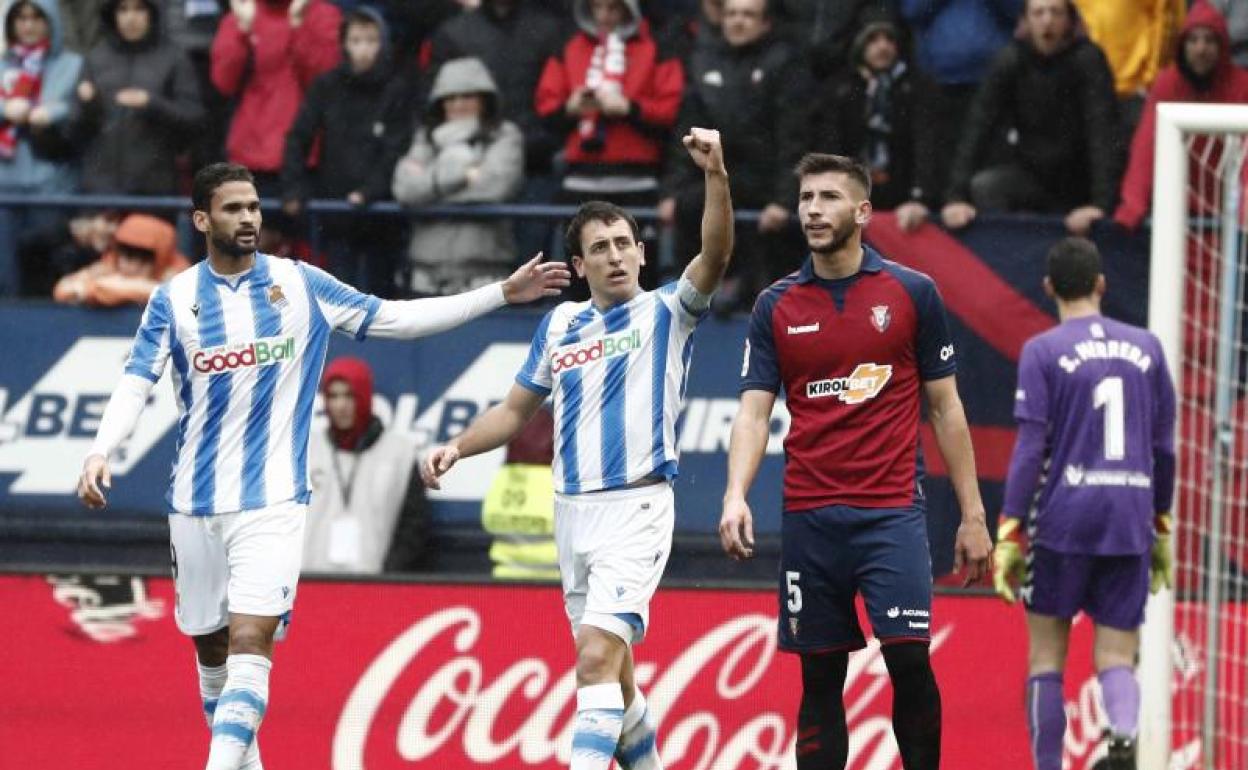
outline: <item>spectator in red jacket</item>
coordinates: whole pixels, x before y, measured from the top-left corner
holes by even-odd
[[[227,160],[247,166],[254,173],[262,195],[277,195],[286,135],[297,114],[304,93],[314,79],[339,64],[341,50],[338,39],[342,13],[327,0],[230,0],[230,11],[222,20],[212,45],[211,76],[214,86],[224,95],[237,101],[227,140]]]
[[[1121,186],[1120,203],[1114,215],[1114,221],[1130,229],[1137,228],[1149,211],[1153,188],[1153,169],[1157,103],[1165,102],[1248,103],[1248,72],[1237,67],[1231,60],[1231,44],[1225,19],[1216,9],[1203,0],[1198,0],[1189,10],[1179,41],[1174,63],[1160,73],[1149,92],[1139,124],[1133,138],[1128,167]],[[1190,181],[1207,186],[1192,203],[1195,210],[1206,214],[1210,203],[1218,198],[1216,171],[1221,154],[1221,146],[1206,151],[1207,138],[1202,137],[1195,140],[1199,145],[1193,149]]]
[[[567,203],[605,197],[620,205],[652,205],[657,201],[658,173],[666,136],[676,122],[684,84],[683,67],[677,59],[661,60],[657,45],[635,0],[574,0],[573,11],[578,30],[555,58],[548,59],[536,89],[535,105],[538,115],[556,127],[557,135],[566,136],[564,149],[568,169],[561,183]]]

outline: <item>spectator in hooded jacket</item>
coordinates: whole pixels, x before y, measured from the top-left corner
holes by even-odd
[[[807,63],[788,42],[774,36],[768,0],[725,0],[720,28],[722,42],[707,42],[692,52],[687,65],[688,80],[679,115],[676,137],[686,135],[692,126],[714,128],[720,132],[726,165],[733,169],[730,181],[734,206],[762,211],[760,221],[737,223],[737,254],[724,285],[717,297],[717,307],[730,310],[735,303],[748,310],[757,291],[800,265],[790,264],[787,256],[796,252],[785,236],[797,199],[797,180],[791,171],[808,148],[807,113],[797,107],[811,97]],[[699,247],[704,182],[699,168],[682,160],[688,153],[678,139],[669,142],[668,171],[663,181],[664,196],[658,208],[661,221],[676,225],[675,253],[693,258]],[[678,275],[684,264],[675,266]]]
[[[413,571],[419,567],[426,556],[428,544],[428,513],[424,488],[417,471],[418,448],[414,439],[393,427],[386,429],[372,411],[373,374],[365,361],[344,356],[329,363],[322,378],[321,390],[328,427],[310,432],[308,456],[308,477],[314,490],[307,511],[302,571],[310,572],[369,573]]]
[[[1165,102],[1248,103],[1248,73],[1234,64],[1230,56],[1231,45],[1224,17],[1205,0],[1198,0],[1189,11],[1176,47],[1175,63],[1163,70],[1149,92],[1139,125],[1133,139],[1128,166],[1122,182],[1119,205],[1114,214],[1115,221],[1131,230],[1138,227],[1150,209],[1152,195],[1157,104]],[[1207,185],[1192,201],[1196,210],[1203,214],[1211,213],[1213,202],[1220,198],[1217,170],[1221,156],[1220,144],[1213,148],[1208,147],[1209,137],[1198,137],[1191,153],[1190,183]]]
[[[342,32],[344,63],[313,81],[286,141],[282,180],[284,209],[289,216],[298,216],[309,198],[340,199],[357,208],[389,197],[393,170],[411,134],[410,106],[404,101],[405,91],[402,82],[393,78],[387,25],[379,13],[363,5],[345,16]],[[321,215],[322,244],[331,274],[364,291],[388,298],[394,295],[394,245],[384,236],[389,229],[368,216],[352,214],[346,217]],[[309,159],[319,139],[319,165],[310,168]]]
[[[534,96],[536,110],[564,139],[567,169],[562,181],[563,201],[574,202],[606,197],[619,205],[653,205],[657,200],[659,168],[668,137],[676,121],[684,85],[683,67],[678,59],[663,59],[635,0],[573,0],[573,15],[578,28],[558,56],[547,61]]]
[[[108,0],[104,7],[104,37],[88,54],[77,90],[79,103],[74,129],[75,138],[83,145],[83,189],[88,192],[145,195],[174,195],[177,190],[176,154],[188,146],[187,142],[204,116],[198,85],[188,57],[162,36],[159,5],[153,0]]]
[[[60,279],[53,290],[53,298],[61,303],[108,307],[126,304],[144,305],[157,286],[188,267],[190,263],[176,248],[176,233],[172,225],[160,218],[138,213],[126,216],[117,227],[110,246],[98,261]]]
[[[409,151],[394,170],[393,194],[401,204],[413,207],[437,203],[477,203],[506,201],[518,191],[523,177],[523,136],[514,124],[501,118],[497,87],[484,63],[472,57],[447,61],[439,71],[430,94],[426,124],[418,129]],[[510,222],[494,217],[488,219],[416,220],[408,252],[407,288],[415,294],[454,294],[489,283],[510,274],[516,256]]]
[[[553,155],[558,150],[562,136],[553,136],[538,118],[533,105],[534,92],[546,61],[557,55],[566,36],[565,21],[550,14],[532,0],[482,0],[478,7],[450,18],[437,29],[431,39],[429,70],[435,74],[443,63],[456,58],[475,57],[483,62],[498,85],[503,118],[512,122],[520,129],[525,141],[525,171],[528,176],[549,173]]]
[[[77,187],[76,167],[69,160],[64,130],[71,113],[73,91],[83,63],[80,55],[63,49],[61,24],[55,0],[13,0],[3,5],[5,50],[0,58],[0,193],[27,195],[71,192]],[[53,229],[65,218],[55,210],[32,208],[0,208],[0,297],[15,293],[22,283],[17,260],[17,237],[22,232]]]
[[[955,148],[961,138],[966,118],[980,83],[995,57],[1011,40],[1023,8],[1024,0],[900,0],[900,11],[913,36],[914,54],[912,61],[922,73],[934,80],[933,104],[926,130],[932,135],[933,146],[939,148]],[[933,159],[935,192],[941,196],[947,188],[951,153],[942,149]]]
[[[1021,37],[1011,42],[996,58],[978,92],[958,147],[942,219],[947,227],[957,229],[973,221],[978,209],[1064,213],[1066,227],[1072,234],[1085,235],[1093,223],[1112,210],[1117,186],[1116,115],[1112,76],[1103,53],[1094,43],[1077,34],[1077,13],[1070,0],[1026,0]],[[1008,156],[1002,160],[986,159],[984,151],[996,131],[1010,136]]]
[[[851,64],[816,93],[812,123],[812,150],[851,156],[864,163],[872,175],[871,202],[875,210],[895,210],[898,224],[904,230],[913,230],[926,221],[931,208],[938,204],[936,157],[940,154],[931,126],[935,118],[935,85],[902,57],[900,31],[892,19],[882,16],[870,20],[857,34],[851,48]]]
[[[329,0],[230,0],[230,12],[222,19],[212,45],[211,75],[214,86],[225,96],[237,100],[225,147],[228,161],[247,166],[256,176],[257,188],[262,196],[279,195],[279,174],[282,168],[286,135],[295,118],[304,94],[314,79],[338,65],[341,53],[339,41],[341,13]]]

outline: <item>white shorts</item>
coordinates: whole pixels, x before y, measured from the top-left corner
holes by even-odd
[[[293,606],[302,559],[306,504],[289,501],[265,508],[212,516],[170,515],[171,556],[176,595],[175,618],[178,627],[185,635],[196,636],[209,634],[228,625],[229,612],[275,618],[286,616]]]
[[[640,643],[648,627],[649,603],[655,592],[670,554],[674,522],[674,497],[670,483],[661,483],[643,487],[575,495],[555,494],[555,536],[566,611],[575,637],[582,623],[613,633],[629,643]]]

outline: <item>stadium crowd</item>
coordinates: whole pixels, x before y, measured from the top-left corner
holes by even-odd
[[[527,224],[493,218],[409,221],[369,216],[368,204],[389,199],[411,208],[440,203],[575,203],[594,198],[656,210],[659,224],[673,229],[677,258],[690,259],[697,241],[701,179],[684,163],[678,138],[693,124],[720,129],[736,205],[761,215],[738,225],[738,252],[720,309],[748,308],[759,288],[793,269],[803,249],[795,224],[795,160],[811,150],[855,156],[871,168],[875,209],[894,211],[903,231],[934,221],[958,230],[986,210],[1062,215],[1070,233],[1083,234],[1099,219],[1134,229],[1146,218],[1151,189],[1153,114],[1158,101],[1248,102],[1248,11],[1226,0],[1028,0],[199,0],[11,0],[4,5],[5,45],[0,75],[0,193],[186,194],[193,169],[220,159],[244,164],[255,173],[261,194],[283,202],[269,214],[262,251],[311,259],[361,288],[386,297],[461,291],[505,276],[527,250],[547,242]],[[130,212],[70,212],[18,206],[0,209],[0,296],[48,296],[58,281],[117,251],[110,239],[83,235],[86,220],[112,228]],[[359,212],[322,218],[314,252],[304,238],[307,200],[340,199]],[[155,279],[171,265],[159,250],[129,243],[126,261],[132,274]],[[71,281],[57,300],[92,303],[97,294]],[[642,284],[661,277],[654,259]]]

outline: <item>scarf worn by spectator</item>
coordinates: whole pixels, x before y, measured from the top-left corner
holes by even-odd
[[[864,160],[871,171],[873,184],[883,184],[890,178],[890,159],[889,145],[893,131],[891,119],[892,107],[892,91],[897,81],[906,71],[906,62],[898,61],[893,67],[885,71],[872,73],[866,89],[866,144],[864,150]]]
[[[602,89],[618,93],[622,90],[627,64],[624,39],[617,33],[613,31],[600,38],[594,49],[586,76],[586,87],[595,90]],[[605,131],[599,112],[593,112],[581,118],[579,125],[582,147],[586,152],[597,152],[603,149],[605,142]]]
[[[33,103],[37,102],[41,89],[43,67],[50,44],[46,40],[34,45],[13,44],[4,55],[6,65],[4,77],[0,79],[0,98],[6,100],[14,98],[25,98]],[[0,126],[0,159],[11,160],[16,153],[19,127],[8,121],[1,121]]]

